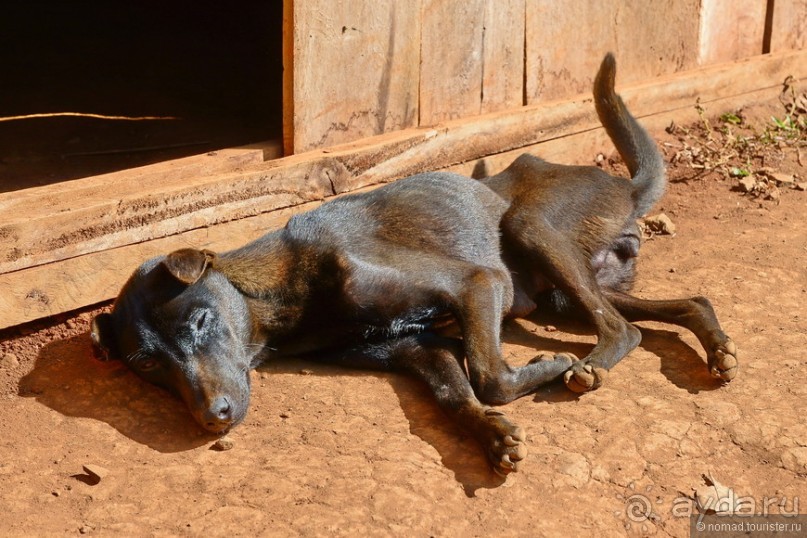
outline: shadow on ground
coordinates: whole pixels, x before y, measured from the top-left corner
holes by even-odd
[[[197,425],[182,402],[165,391],[142,381],[119,362],[100,362],[92,356],[89,336],[85,333],[68,339],[53,341],[41,349],[33,369],[20,380],[18,391],[20,396],[34,398],[40,403],[66,416],[88,418],[107,423],[126,437],[160,452],[176,452],[188,450],[210,442],[214,438]]]
[[[215,438],[199,427],[189,414],[183,402],[164,391],[141,380],[119,362],[100,362],[92,356],[88,334],[82,334],[69,339],[51,342],[40,351],[34,369],[19,382],[19,395],[34,398],[40,403],[66,416],[88,418],[106,423],[130,439],[160,452],[186,451],[208,443]],[[437,450],[445,467],[450,469],[469,497],[475,496],[477,489],[500,487],[505,480],[492,471],[482,448],[475,439],[443,414],[427,386],[415,379],[399,374],[352,370],[296,359],[260,369],[269,372],[296,372],[302,363],[312,374],[327,377],[346,375],[374,375],[388,380],[398,398],[411,432]],[[643,328],[641,347],[660,358],[662,374],[676,386],[692,393],[719,388],[719,384],[709,376],[701,350],[694,350],[673,331]],[[543,336],[516,324],[508,324],[504,332],[504,342],[551,353],[570,352],[582,358],[591,350],[593,344],[567,341]],[[534,400],[555,403],[571,402],[585,396],[572,393],[559,381],[540,388],[534,395]],[[590,334],[590,330],[582,325],[571,322],[559,325],[563,331],[573,334]],[[630,360],[637,360],[628,356],[612,375],[630,375]]]
[[[705,360],[706,352],[698,345],[695,349],[681,338],[681,333],[687,331],[683,328],[673,330],[650,328],[638,325],[643,336],[639,347],[660,358],[660,372],[677,387],[686,390],[691,394],[718,389],[723,383],[711,377]],[[539,351],[547,351],[553,353],[566,352],[575,354],[579,359],[584,357],[594,348],[592,344],[579,343],[544,337],[517,324],[509,324],[505,332],[504,342],[533,348]],[[536,316],[530,320],[539,325],[545,325],[551,322],[563,333],[593,336],[592,329],[586,325],[569,319],[553,319]],[[552,401],[566,401],[575,399],[579,396],[569,392],[558,391],[554,383],[536,391],[536,399]],[[611,375],[630,375],[630,363],[637,359],[629,355],[620,361]]]

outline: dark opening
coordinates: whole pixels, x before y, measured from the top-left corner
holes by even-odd
[[[83,177],[224,148],[282,139],[282,2],[278,0],[223,2],[178,0],[123,2],[37,0],[6,3],[0,23],[0,191],[8,191]],[[175,118],[132,121],[78,117],[51,117],[1,121],[8,117],[69,112],[130,117],[168,117]]]
[[[766,15],[763,37],[763,42],[762,53],[767,54],[771,52],[771,41],[773,29],[773,18],[775,6],[774,5],[775,0],[767,0]]]

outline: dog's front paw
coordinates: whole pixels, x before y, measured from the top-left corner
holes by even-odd
[[[523,429],[509,421],[501,411],[493,408],[487,408],[484,413],[490,427],[486,436],[486,449],[494,470],[498,474],[504,476],[517,471],[519,462],[527,456],[526,435]]]
[[[604,369],[595,367],[589,363],[581,362],[576,362],[564,373],[564,381],[567,387],[572,391],[576,393],[582,393],[594,390],[601,386],[607,371]]]
[[[724,343],[717,345],[708,357],[708,363],[711,375],[716,379],[720,379],[726,382],[731,381],[736,375],[738,371],[737,349],[735,344],[731,339],[727,339]]]

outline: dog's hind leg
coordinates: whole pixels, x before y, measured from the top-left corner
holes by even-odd
[[[339,354],[333,361],[346,365],[407,371],[413,373],[428,384],[444,412],[472,434],[482,445],[496,472],[503,475],[517,470],[518,464],[526,455],[525,434],[523,429],[509,421],[501,411],[484,405],[477,399],[464,370],[464,348],[461,340],[439,336],[432,333],[421,333],[356,348]]]
[[[564,380],[569,388],[575,392],[583,392],[601,387],[606,370],[608,371],[641,342],[641,332],[626,320],[604,297],[591,269],[587,254],[563,232],[533,216],[537,211],[527,211],[503,220],[503,240],[508,251],[524,260],[538,278],[546,278],[580,307],[594,325],[598,338],[597,343],[588,356],[573,364],[564,375]]]
[[[610,303],[631,322],[642,321],[655,321],[669,323],[683,327],[693,332],[707,352],[707,362],[711,376],[724,381],[731,381],[736,375],[738,370],[737,351],[735,344],[723,331],[708,299],[702,297],[674,300],[646,300],[637,298],[621,292],[604,290],[604,294]]]

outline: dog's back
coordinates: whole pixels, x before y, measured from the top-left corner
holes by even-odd
[[[525,198],[536,199],[535,190],[552,190],[552,196],[540,197],[557,207],[555,213],[566,213],[575,218],[582,215],[625,213],[625,191],[630,191],[628,199],[632,203],[625,220],[633,220],[644,215],[663,195],[666,185],[665,163],[654,141],[628,110],[620,96],[615,91],[616,64],[612,54],[608,53],[603,60],[594,82],[593,91],[595,106],[601,122],[620,155],[625,162],[631,175],[629,183],[590,166],[573,166],[550,163],[532,155],[525,154],[516,159],[509,167],[499,174],[479,179],[512,205]],[[473,175],[479,178],[484,172],[480,165]],[[614,212],[613,203],[619,204]],[[570,217],[568,225],[574,221]]]
[[[420,255],[430,252],[487,265],[496,264],[499,256],[497,234],[499,221],[508,205],[484,186],[463,176],[442,172],[429,172],[406,178],[370,192],[345,196],[332,201],[313,211],[294,216],[287,225],[288,234],[300,242],[311,236],[320,244],[325,236],[329,244],[337,244],[343,249],[358,256],[376,257],[389,255],[391,245],[398,249],[410,249]]]

